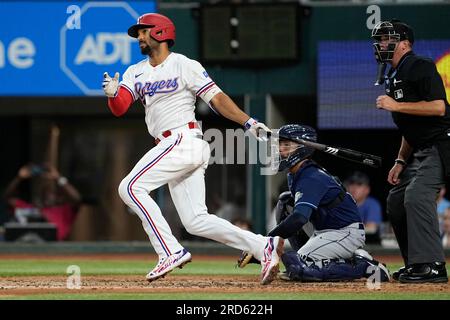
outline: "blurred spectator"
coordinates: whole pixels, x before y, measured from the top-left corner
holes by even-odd
[[[44,221],[52,223],[57,227],[57,240],[64,240],[68,237],[77,214],[81,201],[81,197],[78,191],[69,182],[66,177],[61,176],[59,172],[53,167],[49,165],[42,165],[31,164],[21,167],[17,174],[5,190],[4,197],[7,203],[12,211],[13,219],[21,223]],[[19,186],[26,180],[31,180],[35,183],[31,197],[31,202],[26,201],[19,193]]]
[[[347,190],[353,197],[357,204],[359,212],[364,223],[366,234],[366,243],[380,243],[380,228],[382,221],[382,208],[380,202],[376,199],[369,195],[371,190],[369,177],[363,172],[356,171],[343,182]]]
[[[450,201],[445,198],[446,192],[446,188],[442,187],[439,193],[437,200],[437,210],[439,222],[439,229],[441,233],[444,231],[444,218],[446,211],[447,208],[450,208]]]
[[[231,202],[230,200],[226,201],[221,198],[217,194],[214,196],[215,200],[218,205],[218,210],[217,208],[214,214],[221,218],[227,220],[231,222],[236,219],[240,219],[246,216],[246,200],[244,192],[238,193],[236,188],[236,190],[234,190],[234,194],[230,196]]]
[[[235,225],[244,230],[251,231],[252,231],[252,226],[251,221],[248,220],[248,219],[240,217],[236,217],[231,220],[231,223]]]
[[[443,226],[442,239],[442,243],[444,248],[450,248],[450,207],[447,207],[445,211],[445,213],[443,217]]]
[[[440,218],[441,218],[444,216],[446,209],[450,207],[450,201],[445,198],[446,192],[446,188],[444,187],[442,187],[438,196],[437,203],[437,211]]]

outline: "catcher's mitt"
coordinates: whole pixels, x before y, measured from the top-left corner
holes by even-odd
[[[243,268],[248,264],[250,263],[254,263],[258,264],[260,263],[251,253],[244,251],[243,251],[237,262],[237,263],[236,267]]]

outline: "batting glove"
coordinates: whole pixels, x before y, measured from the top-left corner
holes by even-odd
[[[252,118],[249,118],[244,125],[247,130],[254,136],[255,136],[258,141],[268,141],[268,138],[272,132],[264,123],[261,123],[256,120]]]
[[[103,89],[106,96],[112,98],[116,96],[118,90],[119,84],[119,74],[120,73],[116,72],[114,78],[111,78],[107,72],[105,72],[103,76],[104,76],[104,78],[102,84]]]

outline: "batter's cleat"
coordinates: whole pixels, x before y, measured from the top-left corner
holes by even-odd
[[[266,285],[272,282],[276,277],[279,271],[279,264],[280,258],[283,253],[284,243],[284,239],[278,237],[269,237],[266,245],[264,249],[262,258],[261,263],[262,268],[261,275],[261,284]]]
[[[155,268],[147,274],[146,278],[149,283],[160,278],[164,277],[174,269],[178,267],[180,269],[187,263],[191,262],[192,258],[191,254],[185,249],[183,249],[175,253],[160,260]]]
[[[389,282],[391,278],[390,275],[389,271],[386,266],[386,265],[381,263],[374,259],[373,258],[368,252],[362,249],[358,249],[353,253],[353,258],[357,260],[363,260],[367,265],[366,277],[368,277],[372,276],[375,272],[379,272],[381,282]]]

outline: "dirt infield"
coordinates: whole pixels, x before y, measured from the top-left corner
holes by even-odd
[[[66,288],[67,276],[34,276],[0,277],[0,296],[30,295],[52,293],[155,293],[193,292],[206,293],[262,293],[266,292],[293,293],[297,292],[306,293],[328,293],[332,292],[357,294],[368,291],[365,280],[359,280],[350,282],[316,283],[302,283],[277,280],[267,286],[260,285],[258,275],[179,275],[175,273],[149,284],[145,279],[145,275],[106,275],[82,276],[82,285],[80,289],[72,290]],[[138,260],[147,259],[151,260],[156,258],[148,255],[136,254],[116,255],[118,254],[57,256],[11,254],[7,255],[0,255],[0,259],[10,259],[14,260],[27,259],[75,259],[79,260],[90,259]],[[381,283],[381,291],[389,293],[415,292],[434,293],[439,292],[445,295],[450,295],[450,285],[446,284],[401,284],[397,282]],[[223,257],[217,256],[195,256],[194,260],[230,260],[229,256]],[[376,257],[382,261],[391,263],[400,262],[398,258],[388,257]]]
[[[27,295],[51,293],[108,293],[112,292],[117,293],[165,293],[184,292],[237,293],[254,292],[291,293],[300,292],[304,294],[309,292],[314,293],[327,293],[334,292],[355,294],[369,291],[364,280],[348,282],[318,283],[296,283],[277,280],[266,286],[260,286],[258,276],[225,276],[221,275],[211,276],[195,275],[197,276],[170,275],[163,279],[158,280],[152,283],[147,283],[142,276],[131,276],[116,275],[112,276],[83,276],[81,289],[71,290],[66,288],[66,277],[58,276],[4,277],[0,279],[0,295]],[[421,292],[439,292],[450,295],[450,286],[446,284],[435,284],[409,285],[392,282],[390,283],[382,283],[380,290],[384,292],[399,293],[406,291]]]

